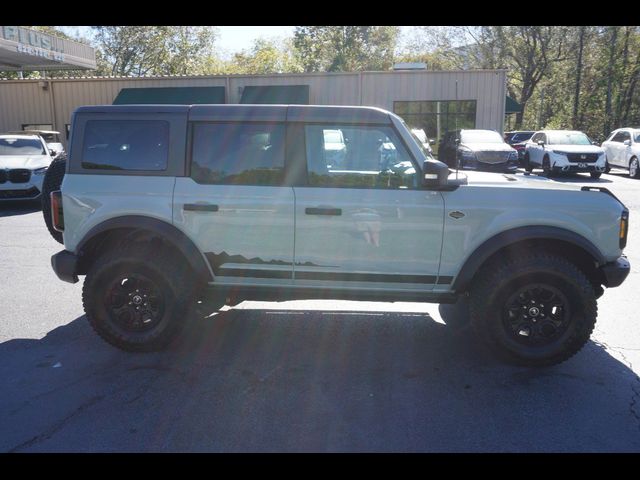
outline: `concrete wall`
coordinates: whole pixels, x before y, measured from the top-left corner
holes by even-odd
[[[506,90],[506,70],[471,70],[466,71],[417,71],[270,75],[250,76],[204,76],[182,77],[54,79],[44,80],[0,80],[0,131],[19,130],[22,124],[50,124],[62,133],[62,140],[66,143],[64,132],[74,109],[83,105],[111,104],[121,88],[150,87],[220,86],[226,86],[227,103],[239,103],[243,86],[252,85],[310,85],[310,104],[359,105],[377,106],[393,111],[393,101],[403,101],[456,100],[456,80],[458,85],[457,100],[477,100],[476,127],[503,131]]]

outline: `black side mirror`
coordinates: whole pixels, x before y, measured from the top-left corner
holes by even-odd
[[[49,152],[52,157],[55,157],[57,153],[55,150],[51,149],[49,149]]]
[[[436,160],[425,160],[423,164],[422,173],[422,185],[426,187],[437,187],[446,186],[448,182],[449,170],[448,166],[444,163]]]
[[[434,139],[430,139],[432,140],[429,140],[429,145],[435,145],[436,141]]]
[[[540,140],[536,143],[540,146],[544,147],[545,143],[544,140]]]

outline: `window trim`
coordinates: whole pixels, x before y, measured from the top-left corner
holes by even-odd
[[[205,186],[234,186],[239,187],[248,186],[271,187],[284,187],[293,185],[287,185],[288,173],[288,160],[287,162],[288,151],[287,147],[288,143],[288,122],[279,120],[275,121],[267,120],[248,121],[240,120],[195,120],[188,122],[188,134],[186,144],[187,150],[185,176],[189,178],[197,184]],[[247,125],[281,125],[284,127],[283,144],[283,156],[284,160],[283,169],[283,177],[281,183],[272,185],[256,184],[207,183],[201,183],[194,179],[191,174],[194,152],[194,141],[195,129],[197,125],[211,125],[213,124],[222,124],[226,125],[230,124]]]

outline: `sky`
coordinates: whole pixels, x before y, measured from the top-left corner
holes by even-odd
[[[252,46],[254,40],[261,38],[267,39],[292,37],[296,26],[218,26],[219,36],[216,43],[218,50],[223,57],[230,58],[234,53],[248,49]],[[61,26],[62,31],[72,36],[79,34],[86,37],[91,37],[91,29],[87,26]],[[402,26],[400,31],[405,34],[409,28]]]

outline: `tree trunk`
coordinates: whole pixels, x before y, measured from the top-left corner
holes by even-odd
[[[578,119],[579,105],[579,101],[581,85],[581,77],[583,65],[582,66],[583,58],[583,54],[585,31],[586,26],[579,26],[579,43],[577,63],[576,81],[574,99],[572,122],[573,129],[579,129]]]
[[[611,102],[613,78],[613,69],[615,57],[618,31],[618,27],[613,25],[611,32],[612,32],[611,37],[609,53],[609,59],[607,71],[607,89],[605,103],[605,118],[603,136],[607,136],[611,130]]]

